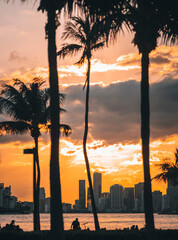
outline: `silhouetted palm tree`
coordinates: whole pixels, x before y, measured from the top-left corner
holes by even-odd
[[[90,169],[86,146],[88,131],[88,125],[89,103],[90,80],[91,62],[91,58],[93,52],[100,49],[104,47],[105,43],[104,38],[102,33],[101,35],[101,22],[92,23],[88,15],[84,18],[78,17],[73,17],[71,21],[67,22],[62,38],[66,40],[67,39],[72,39],[76,43],[68,44],[63,44],[62,49],[58,53],[59,56],[64,58],[67,55],[74,55],[78,53],[78,52],[82,52],[82,55],[80,59],[76,64],[81,65],[86,62],[87,64],[86,81],[85,79],[84,89],[86,86],[86,94],[85,123],[85,127],[83,141],[83,150],[86,166],[89,185],[91,197],[92,208],[94,216],[95,225],[95,229],[99,231],[99,225],[96,207],[93,191]]]
[[[145,214],[146,228],[150,231],[154,230],[154,220],[153,213],[152,194],[151,185],[149,157],[150,152],[149,148],[150,136],[150,114],[149,91],[149,56],[150,52],[156,48],[158,39],[161,35],[165,43],[168,43],[170,40],[173,44],[176,41],[178,30],[175,30],[176,20],[176,16],[174,8],[174,1],[156,0],[149,1],[145,0],[133,0],[130,5],[128,9],[128,19],[131,27],[132,27],[135,34],[133,42],[138,48],[141,55],[141,97],[141,128],[142,150],[144,173],[144,202]]]
[[[38,11],[47,12],[47,22],[45,27],[46,33],[46,38],[48,41],[48,51],[49,73],[50,99],[51,109],[50,108],[51,114],[51,145],[50,168],[50,184],[51,200],[50,204],[51,206],[50,210],[51,216],[50,220],[51,222],[51,231],[56,235],[62,239],[64,239],[64,230],[62,210],[61,191],[60,173],[59,164],[59,135],[60,115],[58,105],[59,104],[58,99],[59,94],[58,73],[57,67],[56,48],[56,29],[60,24],[58,18],[60,14],[62,9],[66,9],[66,12],[70,13],[73,7],[74,0],[40,0],[40,5],[39,3]],[[19,0],[22,2],[28,2],[28,0]],[[11,2],[8,0],[4,0],[6,3]],[[34,0],[34,4],[39,1]]]
[[[161,173],[155,176],[153,179],[158,180],[164,180],[162,181],[167,182],[169,180],[175,185],[177,183],[178,179],[178,149],[176,149],[175,156],[175,163],[170,162],[170,160],[165,158],[164,163],[158,164],[156,165],[160,167],[161,171]]]
[[[35,180],[34,191],[34,231],[40,231],[39,202],[40,175],[39,157],[38,150],[38,139],[41,134],[41,129],[50,129],[50,124],[51,118],[49,98],[50,98],[49,92],[49,88],[42,89],[44,82],[39,78],[35,78],[33,83],[29,84],[26,84],[18,79],[14,80],[14,86],[8,85],[6,84],[4,85],[0,95],[0,104],[2,112],[5,112],[12,120],[0,122],[0,133],[6,132],[8,134],[24,134],[29,132],[34,140],[35,144],[35,158],[34,173],[36,177],[36,167],[37,169],[37,180]],[[61,125],[62,131],[68,134],[71,130],[69,126],[65,125]],[[60,95],[60,100],[61,102],[63,99],[63,95]]]
[[[46,37],[48,41],[48,52],[49,74],[50,97],[51,109],[51,146],[50,169],[50,181],[51,203],[51,207],[50,211],[51,215],[51,230],[54,235],[58,236],[62,240],[64,239],[64,229],[62,208],[61,189],[60,173],[59,162],[59,131],[60,117],[58,105],[59,88],[58,79],[57,61],[56,52],[56,30],[59,25],[58,17],[62,9],[66,7],[67,8],[67,12],[71,12],[73,4],[73,0],[41,0],[38,10],[47,13],[47,21],[45,29],[46,31]]]

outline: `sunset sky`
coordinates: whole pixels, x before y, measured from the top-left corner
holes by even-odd
[[[132,43],[133,35],[125,31],[119,34],[116,42],[93,55],[91,70],[91,91],[89,120],[88,153],[92,172],[96,170],[103,173],[103,191],[109,191],[110,186],[117,183],[127,187],[132,187],[137,183],[143,181],[140,134],[140,57],[137,49]],[[12,78],[18,78],[29,83],[34,77],[39,76],[43,77],[48,85],[47,43],[44,30],[46,15],[36,11],[38,5],[34,5],[30,0],[28,4],[12,3],[6,4],[0,0],[0,83],[12,83]],[[156,50],[150,54],[150,78],[151,126],[151,176],[153,177],[160,171],[156,165],[161,162],[164,158],[169,157],[174,161],[174,152],[178,144],[178,47],[172,46],[165,46],[160,43]],[[80,68],[73,64],[79,59],[80,55],[73,57],[69,57],[63,60],[58,60],[60,91],[66,95],[63,107],[68,111],[62,114],[62,122],[71,125],[73,133],[67,138],[62,138],[60,160],[63,202],[73,203],[78,197],[78,179],[87,179],[82,148],[82,142],[84,126],[85,91],[82,90],[85,77],[86,65]],[[23,155],[23,149],[33,147],[33,141],[29,135],[17,136],[0,136],[0,182],[4,182],[5,186],[12,185],[12,194],[18,196],[19,200],[32,200],[32,156]],[[40,139],[41,186],[45,187],[47,195],[49,197],[49,157],[50,145],[48,133],[43,133]],[[166,184],[159,182],[153,182],[153,190],[161,190],[165,195],[166,189]],[[63,24],[57,32],[57,48],[60,49],[62,43],[61,36]],[[0,115],[0,121],[6,120],[6,116]],[[65,22],[62,17],[61,23]]]

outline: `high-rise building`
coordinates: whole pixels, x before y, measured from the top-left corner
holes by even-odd
[[[4,207],[3,206],[3,195],[4,187],[4,183],[0,183],[0,208]]]
[[[122,211],[122,207],[123,195],[123,186],[122,186],[118,184],[114,184],[116,185],[112,185],[110,188],[110,192],[111,204],[111,209],[114,211]]]
[[[39,209],[40,213],[44,213],[45,211],[45,199],[46,195],[45,192],[45,188],[43,187],[41,187],[39,191]]]
[[[139,211],[139,212],[144,210],[144,203],[143,199],[144,189],[144,184],[145,183],[141,182],[137,184],[135,184],[135,211]]]
[[[85,180],[79,180],[79,203],[80,209],[85,209],[86,205],[86,197],[85,184]]]
[[[124,210],[127,212],[132,212],[134,209],[134,188],[125,188],[124,191],[123,196],[123,200]]]
[[[166,194],[162,196],[162,211],[164,211],[168,209],[169,209],[169,199],[168,194],[167,196]]]
[[[101,196],[98,201],[98,207],[100,211],[104,211],[105,213],[105,211],[110,209],[110,193],[106,192],[105,192],[101,194]]]
[[[88,186],[87,191],[87,209],[90,211],[92,211],[91,198],[90,189]]]
[[[157,212],[162,210],[162,192],[158,191],[154,191],[153,193],[152,191],[153,206],[154,213],[155,212]]]
[[[98,199],[100,198],[102,189],[102,174],[97,172],[94,172],[93,177],[93,188],[95,201],[97,208],[98,206]]]
[[[4,196],[6,197],[10,197],[11,195],[11,186],[7,187],[5,187],[3,193]]]
[[[46,196],[45,192],[45,188],[43,187],[41,187],[39,191],[39,196],[40,200],[44,200]]]
[[[172,211],[177,211],[178,209],[178,181],[176,182],[175,183],[170,180],[168,180],[168,183],[167,194],[169,198],[169,209],[170,207]]]

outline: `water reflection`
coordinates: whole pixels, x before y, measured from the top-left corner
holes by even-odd
[[[112,214],[97,214],[99,215],[100,227],[108,229],[108,230],[121,229],[125,228],[130,227],[133,225],[138,225],[139,229],[145,226],[144,214],[120,214],[114,213]],[[24,231],[32,231],[33,229],[33,215],[31,214],[24,215],[26,214],[22,215],[0,215],[0,221],[1,227],[5,226],[7,224],[5,223],[10,223],[12,219],[16,221],[16,224],[20,226]],[[73,214],[64,214],[64,224],[65,230],[66,230],[70,229],[72,221],[76,218],[78,218],[82,229],[90,228],[90,230],[94,230],[94,224],[93,215],[91,214],[71,213]],[[161,215],[155,214],[155,225],[157,229],[178,229],[178,215]],[[46,230],[50,229],[50,215],[48,214],[40,214],[41,224],[41,228],[42,230]]]

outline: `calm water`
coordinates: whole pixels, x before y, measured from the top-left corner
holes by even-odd
[[[131,227],[132,225],[136,225],[140,228],[144,227],[145,222],[144,219],[144,214],[122,214],[115,213],[111,214],[98,214],[99,216],[100,227],[105,228],[109,230],[114,229],[122,229],[127,227]],[[25,231],[32,231],[33,229],[33,216],[32,214],[29,214],[25,215],[0,215],[0,221],[1,227],[5,226],[6,223],[10,223],[12,219],[16,221],[16,225],[17,224]],[[82,229],[89,228],[94,231],[93,215],[91,214],[85,214],[77,213],[75,214],[64,214],[64,224],[65,230],[70,229],[71,224],[73,220],[77,217],[78,217]],[[161,215],[155,214],[155,224],[156,228],[161,229],[178,229],[178,215]],[[42,214],[40,215],[41,221],[41,229],[44,230],[48,230],[50,227],[49,220],[50,222],[50,215],[48,214]]]

